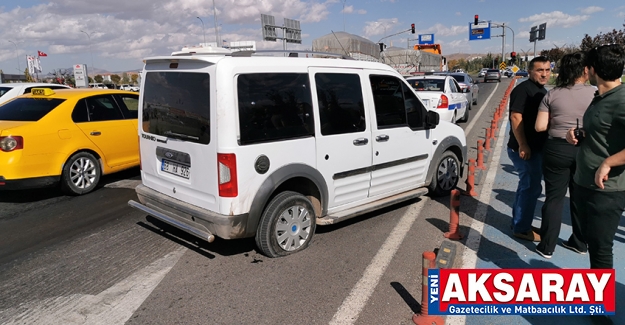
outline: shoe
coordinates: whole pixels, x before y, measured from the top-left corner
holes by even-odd
[[[562,246],[579,254],[583,255],[587,254],[587,251],[583,251],[576,248],[568,243],[568,241],[563,241],[561,244]]]
[[[537,245],[536,249],[535,249],[538,254],[547,259],[550,259],[552,257],[553,253],[548,253],[541,251],[538,247]]]
[[[524,233],[514,233],[513,235],[518,238],[522,239],[536,242],[540,242],[542,240],[541,239],[540,235],[532,230],[530,230]]]

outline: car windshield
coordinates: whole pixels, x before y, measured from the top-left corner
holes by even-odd
[[[0,87],[0,97],[4,96],[4,95],[12,89],[14,88],[11,87]]]
[[[486,71],[489,73],[499,73],[499,70],[494,69],[490,69]]]
[[[445,83],[445,79],[414,79],[412,80],[407,80],[413,88],[417,91],[444,91]]]
[[[18,98],[0,106],[0,120],[11,121],[38,121],[66,100],[65,99],[33,98]]]

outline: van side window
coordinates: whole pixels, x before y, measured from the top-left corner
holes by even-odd
[[[378,129],[388,128],[402,126],[407,126],[407,120],[405,103],[403,93],[403,82],[397,78],[392,76],[371,75],[370,80],[374,101]]]
[[[239,75],[237,81],[240,138],[239,143],[243,145],[310,136],[314,136],[314,127],[312,107],[312,97],[307,73],[253,73]]]
[[[316,73],[315,79],[319,109],[321,129],[322,135],[329,135],[351,133],[364,131],[366,129],[365,114],[362,92],[362,87],[360,77],[356,74],[328,73]]]
[[[424,127],[425,115],[428,113],[422,102],[414,93],[409,87],[402,83],[403,93],[404,93],[407,121],[410,128],[414,130],[417,129],[423,129]]]

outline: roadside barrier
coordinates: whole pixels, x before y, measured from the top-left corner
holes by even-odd
[[[490,145],[491,143],[491,130],[490,128],[486,128],[485,145],[485,150],[490,151],[491,149]]]
[[[456,189],[451,191],[450,202],[450,214],[449,231],[444,234],[444,238],[445,237],[452,240],[459,240],[463,238],[463,235],[459,231],[459,218],[460,196],[460,191]]]
[[[463,195],[472,196],[476,196],[478,195],[475,189],[474,180],[475,182],[475,159],[469,159],[468,176],[467,174],[466,185],[466,190],[462,193]]]
[[[484,152],[483,142],[485,141],[481,140],[477,140],[477,168],[483,170],[487,169],[486,168],[484,164],[484,155],[483,150]]]
[[[436,268],[435,260],[436,256],[434,252],[427,251],[423,253],[422,266],[422,291],[421,308],[420,313],[413,315],[412,319],[415,325],[444,325],[444,319],[439,316],[432,316],[428,315],[428,270]]]

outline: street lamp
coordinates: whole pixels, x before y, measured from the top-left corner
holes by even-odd
[[[198,16],[199,17],[195,17],[200,20],[202,24],[203,35],[204,45],[206,42],[205,33],[205,29],[204,24],[202,19]]]
[[[19,70],[21,74],[21,70],[19,62],[20,60],[19,61],[19,56],[17,47],[16,43],[10,40],[7,40],[15,46],[16,57],[18,64],[18,72]]]
[[[219,43],[219,38],[217,22],[216,9],[215,5],[215,1],[214,0],[211,2],[213,2],[214,20],[215,33],[216,41],[217,47]]]
[[[93,58],[92,46],[90,36],[90,34],[82,30],[79,31],[87,35],[89,40],[89,46],[91,58],[91,62],[92,68],[95,71],[94,63]]]

